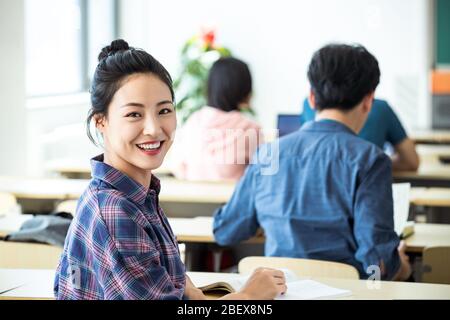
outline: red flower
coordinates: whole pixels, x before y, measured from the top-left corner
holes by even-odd
[[[211,31],[203,32],[202,37],[203,41],[205,45],[205,47],[209,47],[212,48],[214,44],[215,36],[214,30],[209,30]]]

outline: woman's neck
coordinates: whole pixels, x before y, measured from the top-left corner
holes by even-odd
[[[109,165],[125,174],[143,186],[148,189],[149,188],[152,176],[151,170],[146,170],[137,167],[128,162],[116,155],[112,155],[105,151],[104,156],[104,163]]]

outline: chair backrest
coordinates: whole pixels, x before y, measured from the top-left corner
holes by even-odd
[[[58,212],[66,212],[70,213],[74,216],[75,216],[77,204],[78,200],[66,200],[64,201],[63,201],[57,205],[56,210]]]
[[[238,269],[240,273],[246,274],[250,273],[255,269],[259,267],[280,268],[284,268],[290,270],[300,277],[319,277],[332,278],[355,279],[359,279],[359,274],[356,268],[350,265],[335,262],[307,259],[275,257],[258,257],[254,256],[244,258],[239,262]]]
[[[0,241],[0,268],[17,269],[56,269],[62,252],[62,248],[44,244]]]
[[[426,247],[423,252],[422,271],[422,282],[433,283],[450,284],[450,246],[437,246],[435,247]]]
[[[9,193],[1,192],[0,193],[0,216],[11,212],[16,209],[17,203],[15,196]]]

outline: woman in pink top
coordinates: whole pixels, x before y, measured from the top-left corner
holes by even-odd
[[[210,71],[207,85],[208,105],[191,115],[183,127],[177,131],[177,144],[173,158],[173,171],[178,178],[192,180],[238,180],[242,175],[254,152],[263,139],[261,127],[255,122],[246,117],[240,110],[248,108],[252,89],[252,79],[247,65],[238,59],[229,57],[220,59],[214,63]]]

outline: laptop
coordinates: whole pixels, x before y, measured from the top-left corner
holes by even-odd
[[[277,128],[279,131],[279,137],[286,135],[298,130],[301,126],[302,125],[301,121],[300,114],[278,114],[277,117]]]

